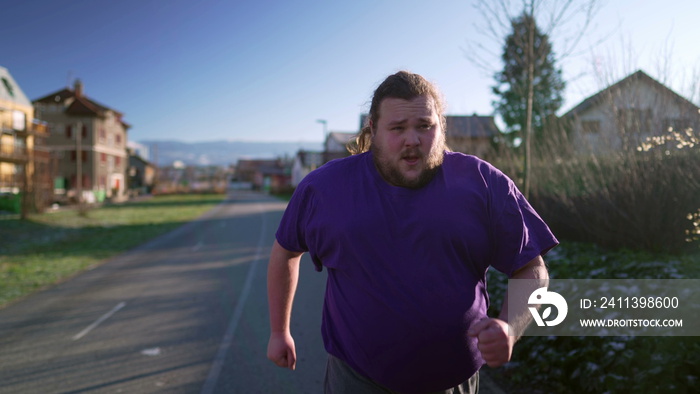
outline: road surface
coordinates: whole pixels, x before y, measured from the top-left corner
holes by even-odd
[[[298,359],[296,372],[278,368],[265,358],[269,332],[266,289],[267,260],[276,229],[286,204],[271,197],[244,191],[232,191],[228,199],[199,219],[58,285],[33,295],[0,311],[0,393],[321,393],[326,357],[320,334],[321,311],[326,274],[315,272],[308,255],[303,256],[300,281],[293,311],[292,330],[296,343]],[[493,383],[482,377],[482,393],[492,393]]]
[[[239,393],[264,392],[318,393],[322,385],[326,357],[320,337],[320,321],[325,275],[316,273],[311,262],[305,256],[294,313],[293,332],[296,338],[299,360],[295,372],[278,368],[265,359],[266,346],[269,333],[265,276],[268,256],[285,203],[264,195],[235,191],[228,200],[199,219],[68,281],[0,310],[0,393]]]

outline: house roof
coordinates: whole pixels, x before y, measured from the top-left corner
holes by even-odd
[[[143,166],[147,166],[152,165],[150,162],[143,158],[139,155],[130,153],[128,157],[130,164],[130,165],[139,164]]]
[[[123,113],[100,103],[92,99],[81,93],[76,95],[76,89],[65,88],[32,101],[33,103],[56,104],[62,104],[67,105],[64,113],[71,115],[79,115],[102,116],[108,111],[114,112],[121,122],[127,129],[132,126],[121,120]]]
[[[140,152],[136,149],[132,147],[127,145],[127,153],[130,161],[131,160],[138,161],[143,163],[149,165],[151,164],[146,158],[142,157]]]
[[[66,109],[66,113],[77,115],[100,115],[104,111],[96,106],[89,100],[83,97],[75,97],[71,104],[70,103]]]
[[[686,106],[691,106],[700,109],[696,105],[648,75],[643,70],[639,70],[634,73],[613,84],[597,93],[587,98],[562,116],[567,117],[575,116],[583,112],[600,103],[612,94],[631,85],[632,83],[641,81],[649,84],[668,93],[671,98]]]
[[[3,67],[0,67],[0,100],[13,102],[19,105],[31,107],[31,103],[7,69]]]
[[[447,130],[447,136],[458,137],[468,137],[472,138],[485,137],[492,137],[501,134],[495,123],[493,116],[478,116],[475,114],[471,116],[466,116],[450,115],[446,116]]]
[[[351,141],[351,140],[357,136],[357,133],[353,132],[330,132],[328,135],[327,140],[333,140],[342,145],[344,145]]]

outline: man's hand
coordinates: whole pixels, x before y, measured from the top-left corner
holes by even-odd
[[[510,361],[514,344],[521,336],[532,319],[527,302],[516,303],[510,306],[511,311],[509,315],[508,291],[503,302],[499,318],[486,318],[473,325],[468,331],[468,335],[478,339],[478,348],[487,364],[491,367],[499,367]],[[548,286],[548,273],[544,261],[541,256],[537,256],[512,274],[511,279],[531,279],[534,287],[525,293],[529,294],[536,289]],[[527,298],[520,297],[516,294],[516,298],[526,302]],[[509,291],[514,290],[509,286]]]
[[[294,370],[296,366],[296,353],[294,340],[289,332],[272,332],[268,345],[267,358],[274,362],[277,366]]]
[[[516,337],[509,335],[509,324],[502,320],[493,318],[485,318],[469,328],[468,336],[478,338],[478,348],[483,358],[490,367],[498,367],[503,365],[510,360]]]

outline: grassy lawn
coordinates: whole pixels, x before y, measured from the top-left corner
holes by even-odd
[[[28,294],[42,287],[59,281],[111,257],[135,247],[157,236],[168,232],[208,211],[224,199],[224,195],[176,195],[155,197],[144,201],[106,206],[90,210],[84,218],[72,209],[31,216],[25,221],[14,218],[0,220],[0,307],[11,301]]]

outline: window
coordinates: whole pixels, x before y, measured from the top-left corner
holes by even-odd
[[[600,121],[596,120],[590,120],[588,121],[582,121],[581,124],[582,129],[583,133],[599,133],[600,131]]]
[[[83,125],[82,128],[81,138],[83,139],[87,139],[87,125]]]
[[[121,136],[120,134],[116,134],[115,138],[117,146],[118,145],[122,144],[121,143]]]
[[[107,162],[106,161],[106,153],[101,153],[100,156],[100,161],[103,163]]]
[[[116,166],[120,166],[121,164],[121,157],[117,156],[115,158],[115,164]]]
[[[26,115],[23,111],[14,110],[12,113],[13,124],[13,128],[14,130],[23,131],[26,129]]]
[[[106,132],[104,128],[105,127],[101,127],[99,131],[99,137],[101,141],[104,141],[106,138]]]
[[[66,125],[65,128],[65,132],[66,138],[72,138],[72,126],[70,125]]]

